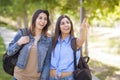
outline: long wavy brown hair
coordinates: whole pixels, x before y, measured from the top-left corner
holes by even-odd
[[[70,33],[70,37],[71,39],[74,35],[73,26],[73,24],[70,18],[66,15],[61,15],[57,20],[55,28],[55,33],[53,37],[52,44],[52,50],[54,50],[59,36],[61,35],[60,24],[60,23],[63,18],[67,18],[70,22],[71,26],[71,29],[69,35]]]
[[[36,24],[35,26],[36,20],[37,18],[40,13],[45,13],[47,16],[47,23],[45,27],[43,28],[42,32],[46,37],[47,35],[48,28],[50,25],[49,12],[47,10],[43,10],[39,9],[40,10],[36,10],[33,15],[32,18],[31,25],[29,29],[29,31],[34,37],[35,35],[35,28]]]

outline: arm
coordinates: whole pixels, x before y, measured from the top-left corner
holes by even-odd
[[[22,44],[25,44],[29,42],[29,37],[27,36],[22,36],[22,32],[19,30],[16,35],[10,43],[8,49],[7,50],[7,54],[10,55],[14,55],[16,52],[17,54],[17,52],[21,47]]]
[[[19,30],[13,39],[10,43],[7,50],[7,54],[10,55],[14,55],[20,48],[20,47],[17,43],[17,42],[20,38],[22,35],[20,31],[21,30]]]
[[[80,33],[81,31],[79,38],[76,39],[77,49],[81,47],[84,42],[86,38],[87,29],[88,27],[86,22],[86,18],[85,18],[82,23],[81,26]]]

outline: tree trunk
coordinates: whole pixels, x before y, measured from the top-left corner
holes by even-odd
[[[85,46],[85,55],[89,56],[88,55],[88,38],[86,34]]]
[[[24,10],[24,27],[28,27],[28,15],[26,10]]]
[[[22,27],[22,25],[20,17],[18,17],[16,18],[17,24],[16,25],[17,29],[18,29]]]
[[[55,30],[54,29],[54,19],[53,21],[54,17],[54,12],[50,10],[50,15],[51,13],[50,17],[51,25],[50,30],[50,34],[53,35]]]
[[[84,7],[81,7],[80,10],[80,22],[81,24],[85,16],[85,11]],[[88,55],[88,44],[87,37],[86,35],[85,46],[84,50],[85,49],[84,51],[85,55]],[[80,0],[80,4],[83,4],[84,0]],[[84,49],[81,48],[81,54],[83,51],[82,50]]]

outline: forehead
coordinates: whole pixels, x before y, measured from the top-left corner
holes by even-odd
[[[47,17],[47,15],[46,14],[42,12],[43,13],[39,13],[38,17]]]
[[[69,19],[65,17],[61,19],[61,22],[68,21],[69,21]]]

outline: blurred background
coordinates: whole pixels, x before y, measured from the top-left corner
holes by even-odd
[[[49,29],[49,32],[51,35],[55,33],[54,32],[55,24],[57,19],[61,14],[65,14],[69,16],[73,22],[75,35],[77,38],[80,34],[80,25],[84,17],[87,17],[89,25],[90,26],[88,30],[87,37],[82,49],[82,52],[86,55],[90,56],[90,62],[88,63],[90,67],[92,74],[96,76],[99,80],[120,80],[120,0],[0,0],[0,80],[12,80],[12,77],[5,73],[2,68],[2,55],[4,54],[9,43],[16,33],[19,28],[28,27],[30,26],[31,18],[35,10],[40,9],[45,9],[49,11],[50,15],[51,25]]]

